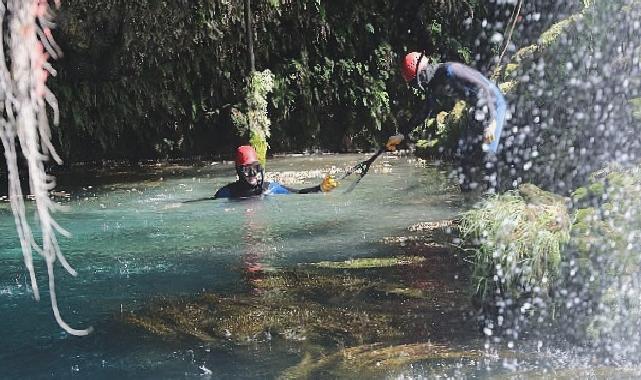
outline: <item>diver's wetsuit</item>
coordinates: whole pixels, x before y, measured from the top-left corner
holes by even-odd
[[[293,189],[285,186],[277,182],[262,182],[262,185],[253,186],[253,187],[244,182],[237,181],[226,185],[217,191],[214,197],[215,199],[224,198],[246,198],[255,196],[266,195],[297,194],[304,194],[317,192],[321,192],[321,185],[303,189]]]
[[[442,95],[459,97],[464,99],[476,107],[478,119],[483,119],[487,126],[493,119],[496,124],[494,141],[488,144],[483,144],[483,132],[469,128],[463,131],[457,149],[457,154],[462,166],[459,170],[459,182],[464,190],[471,190],[481,184],[478,174],[482,174],[478,167],[480,163],[484,163],[484,169],[488,187],[496,189],[498,185],[497,181],[495,156],[503,127],[507,105],[503,96],[498,87],[475,69],[460,63],[449,62],[440,64],[426,65],[418,71],[414,85],[426,92],[427,99],[420,109],[400,131],[405,135],[429,118],[436,109],[436,97]],[[482,113],[485,106],[488,110],[489,116]]]

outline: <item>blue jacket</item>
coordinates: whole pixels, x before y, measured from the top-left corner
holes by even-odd
[[[224,198],[245,198],[254,196],[267,195],[298,194],[305,194],[322,191],[319,185],[310,188],[300,189],[293,189],[285,186],[277,182],[263,182],[261,186],[250,187],[246,182],[237,181],[226,185],[217,191],[214,197],[215,199]]]

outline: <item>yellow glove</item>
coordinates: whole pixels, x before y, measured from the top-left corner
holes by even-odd
[[[320,186],[320,187],[323,192],[327,192],[332,190],[338,186],[338,184],[334,177],[327,175],[323,180]]]
[[[394,151],[396,150],[396,146],[401,143],[404,139],[404,136],[401,134],[396,134],[398,135],[390,136],[385,146],[388,151]]]
[[[483,143],[488,144],[492,143],[495,139],[496,122],[494,119],[486,129],[485,127],[483,138]]]

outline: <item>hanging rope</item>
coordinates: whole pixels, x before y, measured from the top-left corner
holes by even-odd
[[[505,45],[499,57],[499,65],[502,60],[504,56],[505,55],[510,43],[512,35],[519,17],[523,2],[523,0],[519,0],[517,5],[513,11],[512,18],[511,16],[512,22],[506,40]]]

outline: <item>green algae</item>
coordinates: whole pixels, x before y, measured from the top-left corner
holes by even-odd
[[[339,262],[333,262],[327,261],[310,264],[313,266],[321,268],[344,269],[353,269],[376,268],[390,267],[414,264],[426,261],[426,257],[406,256],[401,256],[399,257],[373,258],[362,258]]]
[[[589,190],[585,187],[581,187],[576,189],[571,193],[573,201],[575,201],[576,202],[587,198],[589,194]]]

